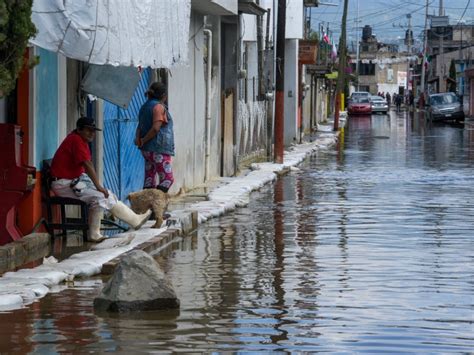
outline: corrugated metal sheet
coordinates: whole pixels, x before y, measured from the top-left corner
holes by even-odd
[[[121,200],[125,200],[128,194],[133,191],[141,190],[143,186],[144,170],[144,160],[139,151],[134,144],[135,131],[138,123],[138,113],[141,106],[145,101],[144,93],[150,84],[151,70],[148,69],[143,72],[142,77],[127,109],[123,109],[113,104],[106,102],[104,106],[104,175],[105,185],[117,195]]]

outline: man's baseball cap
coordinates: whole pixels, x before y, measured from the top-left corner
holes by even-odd
[[[92,128],[97,131],[102,131],[102,130],[96,127],[94,119],[87,117],[82,117],[78,119],[76,123],[76,128],[80,128],[81,129],[85,127]]]

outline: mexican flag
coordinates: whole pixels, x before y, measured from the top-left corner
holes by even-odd
[[[331,59],[334,60],[337,58],[337,51],[335,43],[333,43],[332,46],[331,55]]]
[[[429,64],[430,63],[432,59],[431,56],[425,53],[423,57],[423,66],[424,64],[425,68],[428,68]]]
[[[322,35],[323,35],[322,37],[324,38],[322,38],[325,43],[330,44],[330,40],[328,35],[325,32],[323,28]]]

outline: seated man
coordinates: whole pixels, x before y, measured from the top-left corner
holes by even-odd
[[[96,132],[101,129],[96,128],[94,120],[87,117],[80,117],[76,124],[76,129],[66,137],[54,155],[51,165],[51,173],[53,180],[51,188],[57,196],[75,198],[85,202],[89,205],[89,228],[88,241],[99,242],[105,239],[100,233],[100,228],[104,209],[109,210],[114,216],[127,223],[135,229],[139,229],[150,217],[151,209],[143,214],[136,214],[126,205],[117,199],[113,193],[103,187],[100,183],[91,160],[91,152],[88,144],[94,140]]]

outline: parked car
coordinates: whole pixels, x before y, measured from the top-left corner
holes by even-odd
[[[389,110],[387,101],[383,98],[379,96],[370,96],[371,105],[372,111],[373,113],[380,112],[386,114],[387,114],[388,110]]]
[[[348,106],[348,113],[349,115],[362,114],[371,114],[372,112],[371,102],[369,98],[361,97],[363,98],[358,98],[351,101]]]
[[[426,105],[429,118],[434,121],[464,121],[464,114],[463,107],[459,98],[455,94],[451,92],[443,93],[429,95]]]
[[[358,92],[353,92],[350,97],[349,100],[349,102],[353,101],[360,98],[368,98],[370,97],[370,93],[365,91],[360,91]]]

